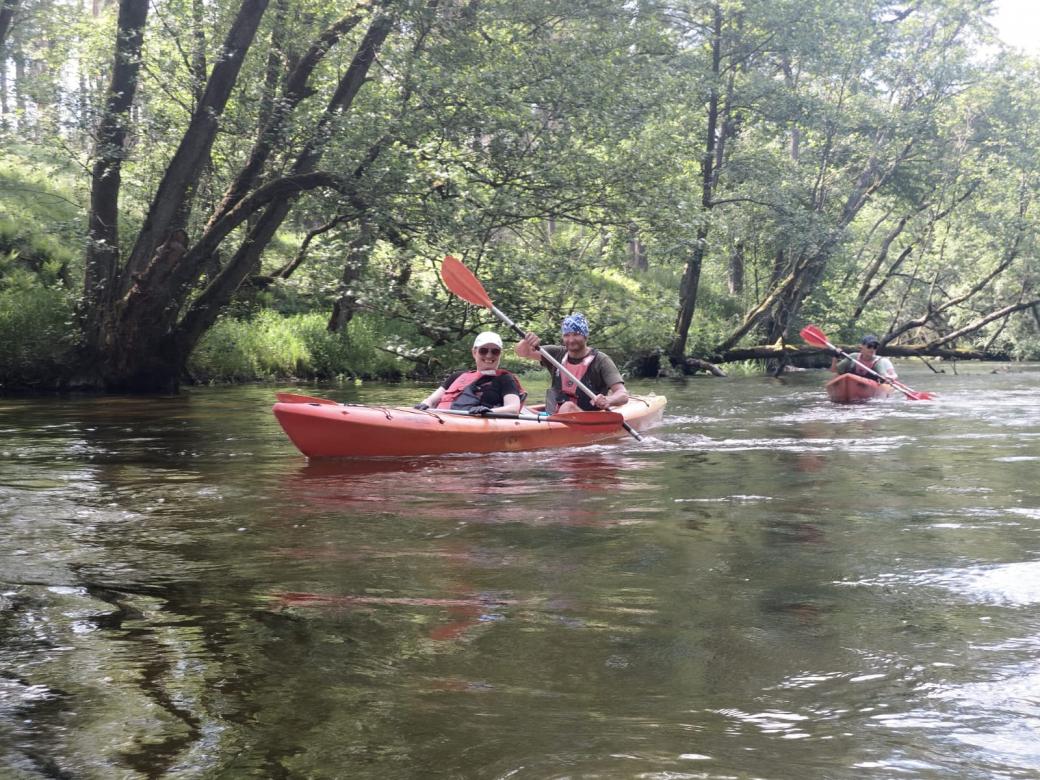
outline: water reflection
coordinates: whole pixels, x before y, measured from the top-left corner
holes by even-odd
[[[412,617],[421,612],[430,640],[443,641],[467,638],[480,626],[505,620],[519,610],[549,610],[553,621],[570,619],[558,613],[570,603],[553,592],[519,599],[501,590],[480,590],[477,583],[499,571],[521,571],[540,565],[532,554],[470,541],[471,527],[516,525],[530,527],[613,528],[640,522],[623,503],[624,494],[646,489],[636,474],[645,464],[614,451],[573,450],[547,454],[405,459],[320,461],[304,464],[284,483],[290,502],[299,506],[298,525],[319,524],[319,546],[283,548],[276,551],[295,561],[331,563],[384,570],[390,565],[413,574],[394,579],[411,583],[406,589],[380,587],[376,596],[369,581],[364,591],[284,592],[273,595],[273,609],[340,611],[409,608]],[[422,538],[386,546],[378,543],[358,544],[367,535],[357,526],[371,519],[383,524],[406,522],[423,528]],[[327,532],[330,523],[353,529],[349,543],[332,543]],[[574,501],[559,503],[559,490],[574,492]],[[567,577],[569,566],[561,566],[556,573]],[[551,566],[542,575],[553,575]]]
[[[942,395],[935,404],[896,402],[843,409],[825,401],[820,374],[784,380],[696,381],[668,387],[669,417],[644,443],[507,455],[309,463],[297,454],[269,415],[267,388],[199,391],[174,399],[97,399],[0,403],[0,777],[420,777],[632,777],[1025,778],[1040,772],[1036,743],[1040,495],[1033,472],[1040,455],[1040,405],[1031,374],[906,379]],[[405,398],[415,388],[375,389]],[[368,388],[351,388],[350,399],[364,401]]]
[[[613,501],[617,495],[647,489],[637,476],[644,462],[611,451],[597,452],[587,448],[552,453],[418,458],[414,459],[322,460],[307,462],[284,482],[288,502],[298,504],[301,513],[347,512],[353,515],[373,514],[448,522],[494,524],[509,523],[581,525],[611,525],[636,521],[628,517],[606,516],[595,502],[599,498]],[[580,498],[560,505],[556,492],[560,490],[573,490]]]

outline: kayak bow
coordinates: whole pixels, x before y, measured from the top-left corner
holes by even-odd
[[[870,379],[849,373],[837,375],[827,382],[825,388],[831,402],[843,404],[862,403],[877,398],[886,398],[890,396],[890,388]]]

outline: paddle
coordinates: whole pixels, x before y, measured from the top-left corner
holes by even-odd
[[[539,416],[528,414],[499,413],[491,412],[480,415],[471,415],[465,410],[441,409],[429,409],[430,413],[470,416],[476,419],[484,418],[499,419],[513,419],[537,422],[556,423],[583,426],[606,427],[612,430],[623,424],[624,420],[623,416],[615,412],[605,410],[585,411]]]
[[[522,338],[526,335],[525,331],[495,306],[479,281],[463,263],[451,255],[446,255],[441,267],[441,276],[445,284],[454,294],[472,304],[488,309]],[[585,395],[591,399],[597,395],[579,380],[558,361],[543,348],[539,346],[539,355],[569,377]],[[621,426],[638,441],[642,441],[642,437],[622,417]],[[586,415],[591,412],[581,412]]]
[[[603,410],[558,414],[550,416],[539,416],[532,414],[490,413],[478,416],[469,414],[467,410],[439,409],[432,408],[428,410],[415,410],[429,413],[468,416],[478,419],[482,417],[494,419],[510,419],[552,423],[614,429],[623,424],[624,418],[619,413]],[[275,395],[280,403],[290,403],[324,405],[342,405],[338,402],[324,398],[285,392],[280,392]]]
[[[884,376],[880,374],[831,344],[821,329],[814,325],[808,325],[799,332],[805,341],[816,346],[828,349],[850,360],[876,377],[880,382],[889,384],[904,393],[909,400],[931,400],[935,397],[933,393],[916,391],[902,383]]]
[[[328,405],[341,405],[333,400],[323,398],[284,392],[278,392],[276,395],[277,400],[282,403],[298,403]]]

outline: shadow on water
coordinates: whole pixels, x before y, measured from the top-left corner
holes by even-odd
[[[0,401],[0,776],[47,777],[630,777],[1026,778],[1040,772],[1037,643],[1040,417],[1035,371],[991,376],[980,371],[959,376],[907,375],[910,385],[940,393],[937,403],[889,402],[845,409],[825,402],[821,373],[647,386],[670,397],[666,421],[645,442],[517,454],[309,463],[292,448],[269,413],[273,393],[263,387],[195,391],[176,398]],[[405,399],[415,388],[331,389],[337,400]]]

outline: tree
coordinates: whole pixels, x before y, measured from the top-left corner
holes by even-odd
[[[286,77],[278,109],[269,114],[249,156],[195,241],[190,241],[186,227],[199,180],[203,177],[223,116],[267,7],[267,0],[244,0],[230,23],[223,44],[178,145],[157,186],[146,216],[124,262],[120,256],[115,202],[119,189],[118,171],[125,131],[121,118],[134,93],[137,71],[129,67],[143,18],[139,0],[125,0],[121,5],[113,83],[101,126],[91,210],[91,248],[87,256],[85,284],[86,354],[93,379],[112,391],[168,391],[177,388],[189,352],[255,266],[300,192],[324,186],[351,195],[346,179],[318,167],[334,125],[349,109],[394,22],[381,8],[349,14],[322,31],[309,51]],[[286,172],[263,180],[261,174],[287,118],[308,93],[314,70],[345,34],[367,16],[369,28],[357,44],[350,66],[342,73],[311,134]],[[234,231],[247,223],[251,221],[230,260],[214,272],[214,255]]]
[[[0,0],[0,63],[6,60],[4,48],[7,40],[8,34],[11,28],[18,2],[18,0]]]
[[[812,108],[811,112],[789,122],[791,161],[796,177],[784,189],[795,199],[774,209],[775,221],[786,241],[775,249],[769,289],[746,313],[741,323],[718,346],[719,351],[729,350],[758,327],[764,344],[783,338],[806,302],[826,277],[831,261],[843,254],[862,217],[872,213],[868,206],[885,197],[890,205],[887,216],[895,215],[894,225],[884,236],[868,278],[881,269],[890,248],[914,214],[936,222],[948,215],[958,199],[971,197],[971,181],[961,183],[959,189],[939,186],[948,174],[952,145],[943,134],[942,120],[975,74],[968,55],[971,33],[978,20],[978,5],[926,4],[905,8],[879,2],[858,20],[853,13],[836,13],[830,18],[831,34],[838,33],[834,47],[809,47],[783,52],[783,73],[798,75],[791,81],[792,93]],[[865,278],[860,287],[861,304],[878,293]],[[932,198],[944,192],[953,202],[945,208]],[[894,273],[910,253],[906,246],[896,257]]]
[[[618,343],[646,352],[662,349],[678,365],[755,342],[773,345],[810,316],[837,333],[865,328],[882,332],[891,343],[1008,340],[1007,316],[1032,311],[1036,148],[1035,76],[1028,61],[983,58],[976,52],[986,0],[874,0],[856,5],[836,0],[669,0],[665,2],[502,0],[291,0],[123,0],[93,20],[88,10],[50,0],[18,0],[18,21],[9,34],[19,140],[77,157],[89,149],[90,211],[82,279],[82,351],[70,381],[118,391],[173,391],[194,347],[221,315],[269,306],[324,311],[330,331],[343,333],[359,312],[395,331],[386,348],[424,368],[431,348],[449,347],[483,323],[442,288],[434,270],[444,252],[462,255],[499,299],[524,322],[544,328],[572,308],[596,309]],[[59,7],[83,22],[57,24],[49,11]],[[96,40],[106,35],[104,68]]]

